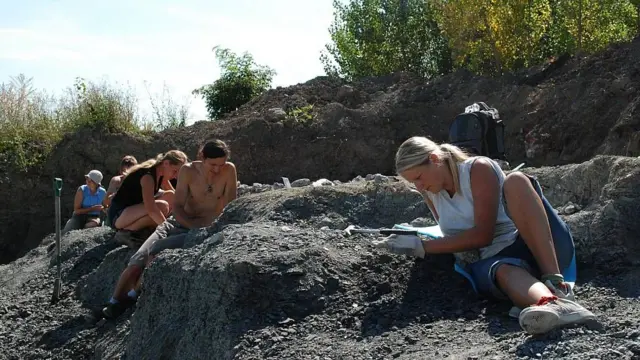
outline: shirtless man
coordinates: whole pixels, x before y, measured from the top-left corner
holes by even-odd
[[[184,244],[190,229],[202,228],[212,225],[226,206],[237,197],[237,175],[235,167],[232,163],[227,161],[230,151],[227,145],[219,140],[212,140],[207,142],[201,147],[199,155],[200,161],[196,161],[183,165],[179,172],[173,207],[173,215],[157,227],[155,231],[144,243],[131,258],[127,267],[122,273],[109,304],[102,311],[102,316],[109,318],[114,318],[118,316],[135,302],[140,288],[140,281],[143,270],[158,253],[165,249],[181,248]]]

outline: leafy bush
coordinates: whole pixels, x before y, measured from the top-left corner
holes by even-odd
[[[212,120],[218,119],[225,114],[235,110],[252,99],[269,89],[273,78],[277,73],[272,69],[267,66],[259,65],[254,62],[253,56],[246,52],[241,57],[225,48],[214,47],[215,55],[220,65],[221,71],[221,77],[212,84],[205,85],[197,89],[193,90],[193,94],[202,96],[205,102],[209,117]]]

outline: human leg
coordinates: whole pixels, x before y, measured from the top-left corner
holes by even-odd
[[[180,229],[175,227],[173,232],[167,237],[163,239],[158,240],[150,247],[149,251],[148,256],[145,260],[145,267],[147,267],[156,256],[162,251],[168,249],[174,249],[183,247],[188,234],[188,229],[184,228]],[[139,277],[133,289],[135,293],[139,293],[141,287],[141,283],[142,277]]]
[[[525,260],[499,255],[490,258],[481,260],[469,266],[470,273],[480,293],[484,295],[502,300],[508,298],[517,306],[524,309],[519,313],[519,323],[523,330],[531,334],[545,333],[555,328],[563,326],[584,323],[595,319],[595,315],[571,299],[565,298],[559,298],[544,284],[531,274],[534,270]]]
[[[125,208],[114,222],[116,229],[121,230],[137,231],[147,227],[153,227],[157,225],[153,219],[149,216],[147,211],[144,207],[144,204],[138,204]],[[158,199],[155,200],[155,204],[166,217],[169,214],[170,208],[169,204],[164,200]]]
[[[153,255],[157,254],[160,249],[167,248],[175,243],[175,239],[163,241],[182,230],[176,228],[177,222],[170,218],[162,224],[157,227],[155,231],[142,245],[130,259],[128,266],[122,273],[115,288],[109,305],[103,309],[103,314],[107,317],[111,318],[119,316],[131,303],[135,301],[140,284],[141,277],[143,270],[148,264]]]
[[[86,217],[83,215],[79,215],[73,214],[71,218],[67,221],[62,231],[61,230],[61,235],[63,235],[72,230],[78,230],[83,228],[85,224],[86,220],[85,221]]]
[[[516,172],[508,175],[505,179],[503,188],[507,211],[517,228],[521,237],[527,245],[534,257],[543,275],[544,274],[560,274],[560,270],[558,262],[551,230],[544,207],[542,200],[533,187],[529,178],[521,172]]]
[[[161,200],[164,201],[168,204],[168,210],[167,214],[169,214],[172,212],[173,204],[175,196],[175,192],[172,190],[160,190],[158,194],[157,200]]]
[[[91,217],[87,217],[87,218],[84,225],[84,229],[96,227],[100,225],[100,218],[96,216],[97,217]]]

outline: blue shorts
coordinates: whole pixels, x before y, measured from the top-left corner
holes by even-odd
[[[541,276],[539,267],[533,255],[519,234],[514,243],[507,247],[494,256],[468,265],[466,269],[476,291],[481,295],[494,297],[500,299],[507,299],[506,295],[498,287],[495,276],[497,268],[501,265],[507,264],[524,268],[537,278]],[[542,193],[540,185],[536,179],[528,176],[535,190],[541,198],[550,226],[559,267],[568,282],[576,280],[567,278],[568,273],[572,278],[575,271],[575,248],[571,232],[567,225],[559,216]],[[505,212],[508,209],[505,203]]]

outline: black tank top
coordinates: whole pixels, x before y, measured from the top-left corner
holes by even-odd
[[[152,176],[154,183],[154,194],[157,193],[162,182],[162,178],[156,182],[156,167],[150,168],[141,168],[127,175],[122,182],[120,187],[114,196],[112,202],[117,204],[118,207],[123,208],[138,204],[143,203],[142,189],[140,181],[143,176],[148,174]]]

